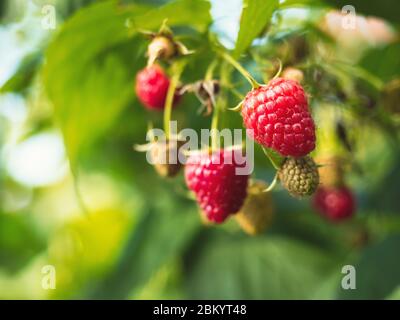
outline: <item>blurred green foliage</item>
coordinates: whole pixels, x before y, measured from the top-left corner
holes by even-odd
[[[62,180],[47,186],[25,186],[33,196],[18,207],[21,195],[13,191],[13,177],[6,167],[6,153],[14,124],[4,125],[0,114],[0,149],[3,153],[0,162],[0,298],[58,298],[137,299],[141,298],[250,299],[315,299],[398,298],[400,279],[398,250],[400,226],[398,194],[400,177],[399,115],[387,111],[378,86],[400,77],[398,34],[393,43],[357,48],[360,59],[356,59],[317,26],[319,21],[331,7],[331,2],[244,0],[244,9],[233,54],[259,79],[273,77],[275,60],[304,69],[306,90],[312,94],[311,106],[316,117],[322,141],[336,141],[334,147],[350,159],[349,181],[357,194],[359,208],[356,219],[341,225],[329,224],[314,213],[308,200],[292,199],[282,190],[273,193],[276,211],[274,224],[266,233],[253,238],[245,235],[232,220],[220,227],[203,226],[194,202],[188,199],[182,176],[173,181],[160,179],[146,161],[145,155],[132,151],[132,145],[144,143],[148,121],[156,127],[162,126],[162,115],[147,112],[137,100],[133,91],[135,75],[145,65],[146,37],[140,32],[147,30],[156,31],[165,19],[181,41],[194,50],[182,75],[182,84],[203,79],[209,65],[216,57],[215,47],[223,48],[213,31],[212,3],[203,0],[147,1],[53,1],[63,20],[42,42],[42,49],[27,54],[13,74],[0,89],[1,94],[22,93],[28,108],[28,116],[18,139],[27,140],[39,132],[43,122],[61,132],[65,145],[70,171]],[[181,128],[208,129],[211,120],[198,114],[199,103],[193,95],[186,95],[173,113]],[[334,125],[339,118],[349,131],[354,150],[350,152],[335,138],[323,136],[323,130]],[[235,106],[239,99],[249,88],[239,75],[231,70],[230,84],[238,90],[224,89],[229,106]],[[355,265],[357,272],[357,291],[344,291],[341,287],[342,267],[347,264]],[[57,289],[47,291],[41,288],[41,268],[47,264],[55,265],[57,272]],[[260,149],[255,147],[256,177],[270,181],[274,172]],[[376,4],[360,2],[355,8],[397,22],[392,11],[375,10]],[[235,112],[223,111],[221,127],[242,128],[241,119]],[[294,19],[286,10],[305,9],[304,19]],[[4,15],[8,24],[12,15],[17,22],[21,13],[17,10]],[[368,107],[365,97],[373,99],[374,107]],[[34,1],[40,10],[43,1]],[[11,0],[2,9],[11,7]]]

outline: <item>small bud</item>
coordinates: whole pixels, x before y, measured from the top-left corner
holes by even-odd
[[[304,75],[302,71],[298,69],[292,67],[288,67],[284,69],[281,76],[284,78],[289,79],[296,81],[300,83],[303,81],[304,77]]]
[[[166,36],[160,35],[156,35],[150,43],[147,50],[147,54],[149,58],[148,63],[148,65],[151,65],[158,59],[168,60],[175,56],[177,51],[174,43],[172,39]]]

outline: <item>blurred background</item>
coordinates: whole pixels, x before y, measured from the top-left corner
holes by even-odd
[[[7,299],[374,299],[400,299],[400,143],[400,81],[399,2],[393,1],[368,2],[359,0],[350,3],[356,11],[354,28],[343,28],[341,10],[347,1],[268,1],[264,14],[251,24],[240,16],[243,1],[201,0],[147,1],[41,0],[0,0],[0,299]],[[346,180],[357,200],[356,217],[342,223],[330,223],[315,213],[309,200],[296,200],[279,187],[272,194],[274,213],[272,225],[263,233],[254,237],[244,233],[233,219],[218,227],[203,225],[195,201],[189,200],[182,175],[173,180],[162,179],[146,161],[145,154],[133,151],[132,145],[144,143],[148,122],[161,127],[163,115],[145,110],[134,95],[135,74],[146,65],[145,54],[148,41],[138,30],[157,31],[166,17],[173,31],[188,48],[196,50],[182,76],[183,84],[202,79],[215,54],[211,48],[215,42],[242,53],[240,61],[260,81],[272,78],[278,57],[285,66],[294,66],[304,71],[304,86],[311,97],[311,105],[318,128],[318,146],[315,154],[337,153],[347,159]],[[211,119],[198,114],[199,104],[194,95],[187,94],[172,114],[181,128],[209,128]],[[260,148],[256,148],[256,178],[271,181],[275,172]],[[342,267],[349,264],[356,266],[357,290],[342,290]],[[236,72],[232,80],[237,93],[227,92],[230,106],[238,105],[238,94],[245,94],[250,88]],[[233,112],[224,112],[221,127],[242,128],[241,116]],[[42,286],[47,264],[55,267],[56,289],[47,289]],[[245,1],[257,6],[265,1]]]

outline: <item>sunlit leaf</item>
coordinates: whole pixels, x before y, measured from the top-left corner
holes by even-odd
[[[25,265],[28,261],[45,248],[44,239],[41,239],[38,232],[34,229],[25,216],[0,213],[0,267],[11,272],[15,271]]]
[[[132,217],[125,212],[112,209],[114,210],[108,210],[93,212],[88,217],[84,217],[71,221],[59,230],[51,241],[49,247],[49,263],[55,266],[57,270],[57,291],[52,292],[56,298],[79,297],[79,290],[86,286],[90,286],[100,278],[115,264],[116,258],[119,254],[126,240],[128,233],[132,226]]]
[[[160,27],[160,23],[166,18],[169,25],[188,25],[201,31],[205,30],[211,22],[210,9],[211,6],[208,0],[177,0],[155,9],[151,10],[145,14],[140,16],[135,15],[131,17],[132,19],[133,26],[140,29],[157,29]]]
[[[400,235],[394,235],[387,238],[383,241],[369,248],[366,248],[359,262],[354,265],[356,272],[356,290],[340,290],[338,297],[342,299],[383,299],[393,292],[400,284],[400,274],[398,271],[400,268],[400,261],[398,253],[398,249],[400,245]]]
[[[28,54],[21,62],[19,66],[13,76],[6,81],[0,89],[0,93],[11,92],[21,92],[25,90],[31,83],[42,60],[42,52],[33,52],[35,53]]]
[[[237,57],[244,52],[251,44],[254,39],[257,38],[262,31],[269,23],[272,16],[273,11],[277,8],[278,4],[278,0],[243,0],[243,8],[240,23],[240,28],[238,36],[234,53]]]
[[[132,5],[124,7],[120,7],[113,1],[102,2],[80,10],[77,14],[67,21],[60,32],[51,44],[46,54],[47,62],[45,69],[45,83],[49,96],[54,104],[56,117],[62,129],[67,148],[69,159],[74,163],[82,150],[103,134],[113,125],[123,109],[127,107],[133,96],[133,83],[135,74],[144,64],[143,60],[144,52],[142,43],[146,40],[143,36],[133,37],[137,30],[126,27],[128,17],[131,24],[141,29],[152,28],[158,28],[166,17],[170,25],[191,23],[200,29],[206,27],[210,23],[209,8],[209,3],[202,0],[184,1],[180,0],[149,11],[147,6]],[[195,18],[191,18],[193,8],[197,11]]]
[[[396,42],[383,47],[374,48],[367,52],[365,56],[361,59],[360,65],[375,76],[385,81],[388,81],[394,78],[399,76],[400,72],[400,62],[399,58],[400,54],[400,42]]]
[[[99,287],[89,294],[89,298],[105,298],[120,299],[127,298],[132,290],[139,286],[144,286],[154,274],[164,265],[180,255],[190,242],[199,226],[199,217],[195,212],[175,209],[173,212],[157,212],[151,211],[146,213],[133,232],[131,238],[128,242],[120,261],[114,272],[109,275]]]
[[[346,0],[333,0],[327,1],[330,5],[334,5],[337,9],[341,10],[344,6],[348,5],[352,5],[355,9],[357,14],[372,15],[370,16],[380,17],[396,23],[400,23],[398,11],[394,9],[398,7],[398,1],[396,0],[367,1],[361,0],[354,0],[350,2]]]

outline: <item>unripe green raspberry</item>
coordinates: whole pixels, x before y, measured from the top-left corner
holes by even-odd
[[[313,194],[317,188],[319,183],[319,178],[318,169],[314,161],[311,157],[307,156],[300,158],[287,158],[278,172],[279,178],[282,184],[289,192],[289,193],[295,197],[301,197],[308,196]]]

